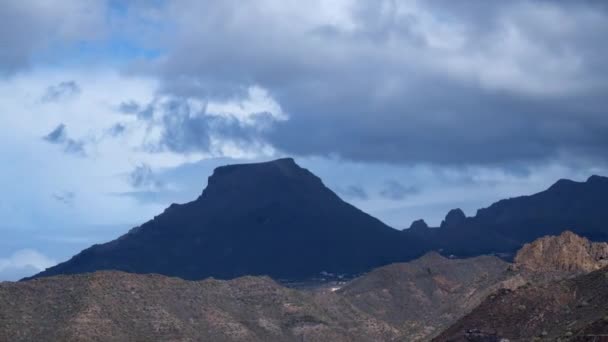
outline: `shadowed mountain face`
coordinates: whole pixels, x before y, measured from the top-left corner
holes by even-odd
[[[218,167],[209,179],[207,187],[199,198],[192,202],[181,205],[173,204],[157,217],[114,241],[90,247],[66,262],[46,270],[36,276],[90,272],[98,270],[119,270],[137,273],[157,273],[189,279],[201,279],[211,276],[218,278],[232,278],[244,275],[269,275],[275,278],[299,279],[317,275],[321,272],[356,274],[392,262],[408,260],[422,254],[425,248],[413,238],[404,240],[399,232],[347,203],[326,187],[320,179],[307,170],[300,167],[291,159],[282,159],[271,162]]]

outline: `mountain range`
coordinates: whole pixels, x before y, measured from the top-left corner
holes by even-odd
[[[387,265],[343,284],[306,289],[288,288],[265,276],[247,276],[225,281],[212,279],[193,281],[153,274],[146,275],[112,271],[44,277],[27,281],[0,283],[0,341],[319,341],[430,341],[454,341],[549,340],[574,340],[608,332],[605,314],[608,309],[608,275],[603,267],[608,247],[607,243],[593,243],[570,232],[557,236],[545,237],[526,246],[517,253],[513,264],[492,255],[461,259],[449,259],[433,251],[411,262]]]
[[[391,263],[412,260],[430,251],[460,257],[494,254],[509,260],[522,245],[544,235],[557,234],[567,229],[594,240],[608,241],[608,210],[608,177],[592,176],[585,182],[561,180],[545,191],[532,195],[502,200],[478,211],[474,217],[466,217],[460,209],[450,210],[439,228],[430,228],[421,220],[415,222],[409,230],[396,230],[342,200],[311,172],[297,165],[293,159],[286,158],[262,163],[219,166],[208,179],[208,185],[196,200],[185,204],[173,204],[158,216],[113,241],[87,248],[69,260],[37,274],[32,278],[110,270],[144,274],[154,273],[194,280],[209,278],[229,279],[247,275],[266,275],[278,280],[292,281],[312,278],[322,273],[351,277]]]

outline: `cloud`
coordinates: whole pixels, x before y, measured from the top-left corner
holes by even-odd
[[[106,27],[105,22],[107,7],[106,1],[102,0],[83,1],[75,0],[31,0],[29,1],[14,1],[4,2],[0,11],[0,21],[2,25],[0,32],[0,45],[2,49],[0,56],[0,76],[13,74],[18,71],[30,67],[40,55],[52,59],[48,51],[64,51],[71,44],[78,42],[98,39],[105,34]]]
[[[149,189],[160,189],[164,187],[164,183],[156,178],[150,166],[146,164],[142,164],[137,166],[128,176],[129,182],[132,187],[140,189],[142,188]]]
[[[48,87],[42,99],[43,102],[54,102],[70,98],[78,95],[81,91],[80,86],[74,81],[65,81],[53,86]]]
[[[157,96],[145,105],[132,100],[124,101],[118,106],[118,112],[133,116],[147,128],[143,145],[146,151],[153,153],[203,154],[207,155],[239,157],[249,153],[255,157],[273,150],[266,141],[263,133],[273,129],[275,123],[287,119],[281,108],[262,88],[252,86],[244,94],[244,98],[233,98],[209,101],[193,97]]]
[[[414,186],[405,186],[399,182],[395,180],[389,180],[385,182],[383,189],[379,193],[380,196],[384,198],[397,201],[402,200],[407,197],[411,195],[419,193],[419,189]]]
[[[65,124],[59,124],[58,126],[45,136],[42,139],[52,144],[61,145],[65,153],[76,155],[82,157],[87,156],[83,145],[85,145],[83,141],[75,140],[68,137],[67,133],[67,129]]]
[[[604,95],[608,90],[606,57],[608,50],[601,38],[608,33],[608,10],[598,2],[575,2],[521,1],[457,4],[445,1],[413,2],[346,0],[333,2],[313,1],[304,6],[294,1],[266,1],[250,4],[234,1],[195,1],[182,0],[162,4],[163,19],[172,23],[170,34],[158,40],[166,54],[155,62],[140,66],[138,70],[160,77],[164,94],[197,98],[203,101],[243,97],[247,88],[254,86],[264,89],[289,117],[285,120],[277,121],[271,130],[253,132],[262,140],[286,154],[313,156],[339,156],[351,160],[408,164],[427,163],[450,165],[507,165],[518,162],[541,162],[574,154],[604,161],[608,140],[608,120],[601,109]],[[195,119],[185,121],[183,117],[167,121],[184,135],[168,130],[177,137],[166,141],[175,151],[187,153],[190,146],[208,149],[208,123]],[[187,127],[195,127],[196,136]]]
[[[124,124],[118,123],[117,123],[108,129],[108,134],[113,137],[116,137],[121,135],[125,133],[127,129],[127,128]]]
[[[47,268],[56,264],[56,261],[51,259],[35,250],[31,249],[22,249],[5,258],[0,258],[0,280],[16,280],[21,277],[45,270]]]

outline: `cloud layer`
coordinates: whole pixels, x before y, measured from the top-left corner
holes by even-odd
[[[601,41],[608,32],[608,12],[602,3],[593,1],[575,2],[521,1],[484,3],[471,1],[464,4],[445,1],[313,1],[304,6],[295,1],[263,1],[252,3],[233,1],[195,1],[181,0],[166,3],[167,20],[173,23],[170,39],[161,40],[167,55],[144,68],[163,79],[163,92],[204,99],[242,96],[246,87],[257,86],[265,89],[290,117],[260,136],[285,153],[301,155],[339,155],[347,159],[377,162],[459,164],[507,164],[520,161],[533,162],[575,154],[604,161],[608,121],[601,107],[607,90],[608,50]],[[192,128],[204,136],[207,126],[192,124]],[[206,148],[200,142],[192,141],[192,148]]]

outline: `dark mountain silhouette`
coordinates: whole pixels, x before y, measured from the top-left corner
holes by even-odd
[[[157,273],[189,279],[202,279],[210,276],[224,279],[247,275],[269,275],[273,277],[295,279],[311,277],[322,272],[356,274],[392,262],[409,260],[422,254],[425,248],[412,237],[406,242],[399,232],[342,200],[309,171],[298,166],[293,159],[281,159],[269,162],[218,167],[208,181],[208,185],[199,198],[184,205],[173,204],[159,216],[113,241],[88,248],[68,261],[40,273],[35,277],[109,270],[118,270],[137,273]]]
[[[335,274],[355,275],[389,263],[410,260],[432,250],[459,257],[494,254],[509,260],[522,245],[544,235],[556,235],[567,229],[592,240],[608,241],[608,178],[593,175],[585,182],[561,180],[545,191],[533,195],[501,200],[467,218],[460,208],[450,211],[439,228],[429,228],[423,220],[415,221],[409,229],[398,231],[343,201],[313,174],[297,165],[293,159],[280,159],[271,162],[223,166],[215,170],[201,196],[194,201],[183,205],[173,204],[152,220],[111,242],[90,247],[68,261],[44,271],[33,277],[90,272],[101,270],[118,270],[136,273],[157,273],[189,279],[202,279],[210,276],[225,279],[246,275],[269,275],[276,279],[293,280],[309,279],[324,271]]]
[[[454,254],[458,256],[469,256],[494,253],[507,253],[511,255],[524,244],[545,235],[556,235],[567,230],[596,241],[608,241],[608,177],[592,176],[585,182],[577,182],[569,180],[560,180],[546,190],[530,196],[523,196],[499,201],[486,208],[480,209],[474,217],[466,217],[460,209],[455,209],[449,212],[439,229],[432,229],[404,231],[405,235],[425,239],[428,248],[442,250],[444,254]]]

